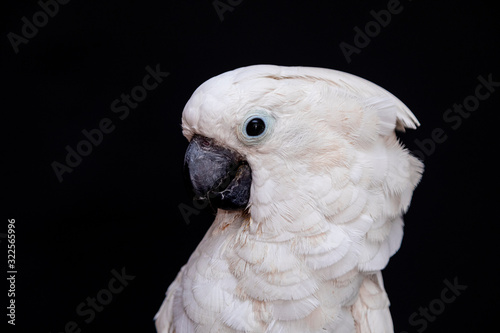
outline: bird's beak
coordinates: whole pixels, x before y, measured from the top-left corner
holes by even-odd
[[[213,208],[220,208],[226,210],[234,210],[246,208],[250,197],[251,175],[251,169],[241,155],[234,151],[217,145],[214,140],[198,135],[194,135],[186,151],[184,163],[184,169],[188,185],[194,194],[194,199],[203,202],[207,202]]]

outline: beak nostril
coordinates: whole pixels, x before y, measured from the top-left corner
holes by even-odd
[[[208,147],[212,146],[212,144],[211,139],[210,139],[206,137],[200,136],[196,136],[199,145],[204,148],[208,148]]]
[[[202,144],[200,145],[204,147],[208,147],[210,146],[210,142],[206,139],[202,139],[204,140],[201,140],[200,144]]]

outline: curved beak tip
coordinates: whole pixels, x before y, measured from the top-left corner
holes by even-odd
[[[219,208],[227,210],[233,210],[244,209],[247,207],[250,195],[251,179],[251,168],[244,160],[241,155],[234,151],[219,145],[213,140],[196,134],[192,139],[186,151],[184,166],[187,186],[194,195],[193,200],[200,201],[206,201],[214,209]]]

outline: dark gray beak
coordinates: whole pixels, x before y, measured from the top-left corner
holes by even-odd
[[[214,140],[198,135],[194,135],[186,151],[184,163],[184,168],[188,184],[194,195],[195,200],[202,204],[205,203],[214,209],[219,208],[226,210],[245,209],[249,201],[251,181],[251,169],[243,157],[234,151],[217,145]]]

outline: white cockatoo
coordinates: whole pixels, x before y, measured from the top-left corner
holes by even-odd
[[[384,89],[357,76],[329,69],[256,65],[230,71],[206,81],[195,91],[185,107],[182,117],[183,134],[190,141],[185,158],[185,166],[196,200],[204,201],[218,211],[215,220],[201,242],[168,289],[163,303],[155,318],[157,331],[162,333],[257,332],[307,333],[312,332],[394,332],[381,272],[392,255],[399,249],[403,234],[403,214],[409,206],[413,191],[422,176],[423,164],[399,144],[395,131],[419,126],[417,119],[401,101]]]

